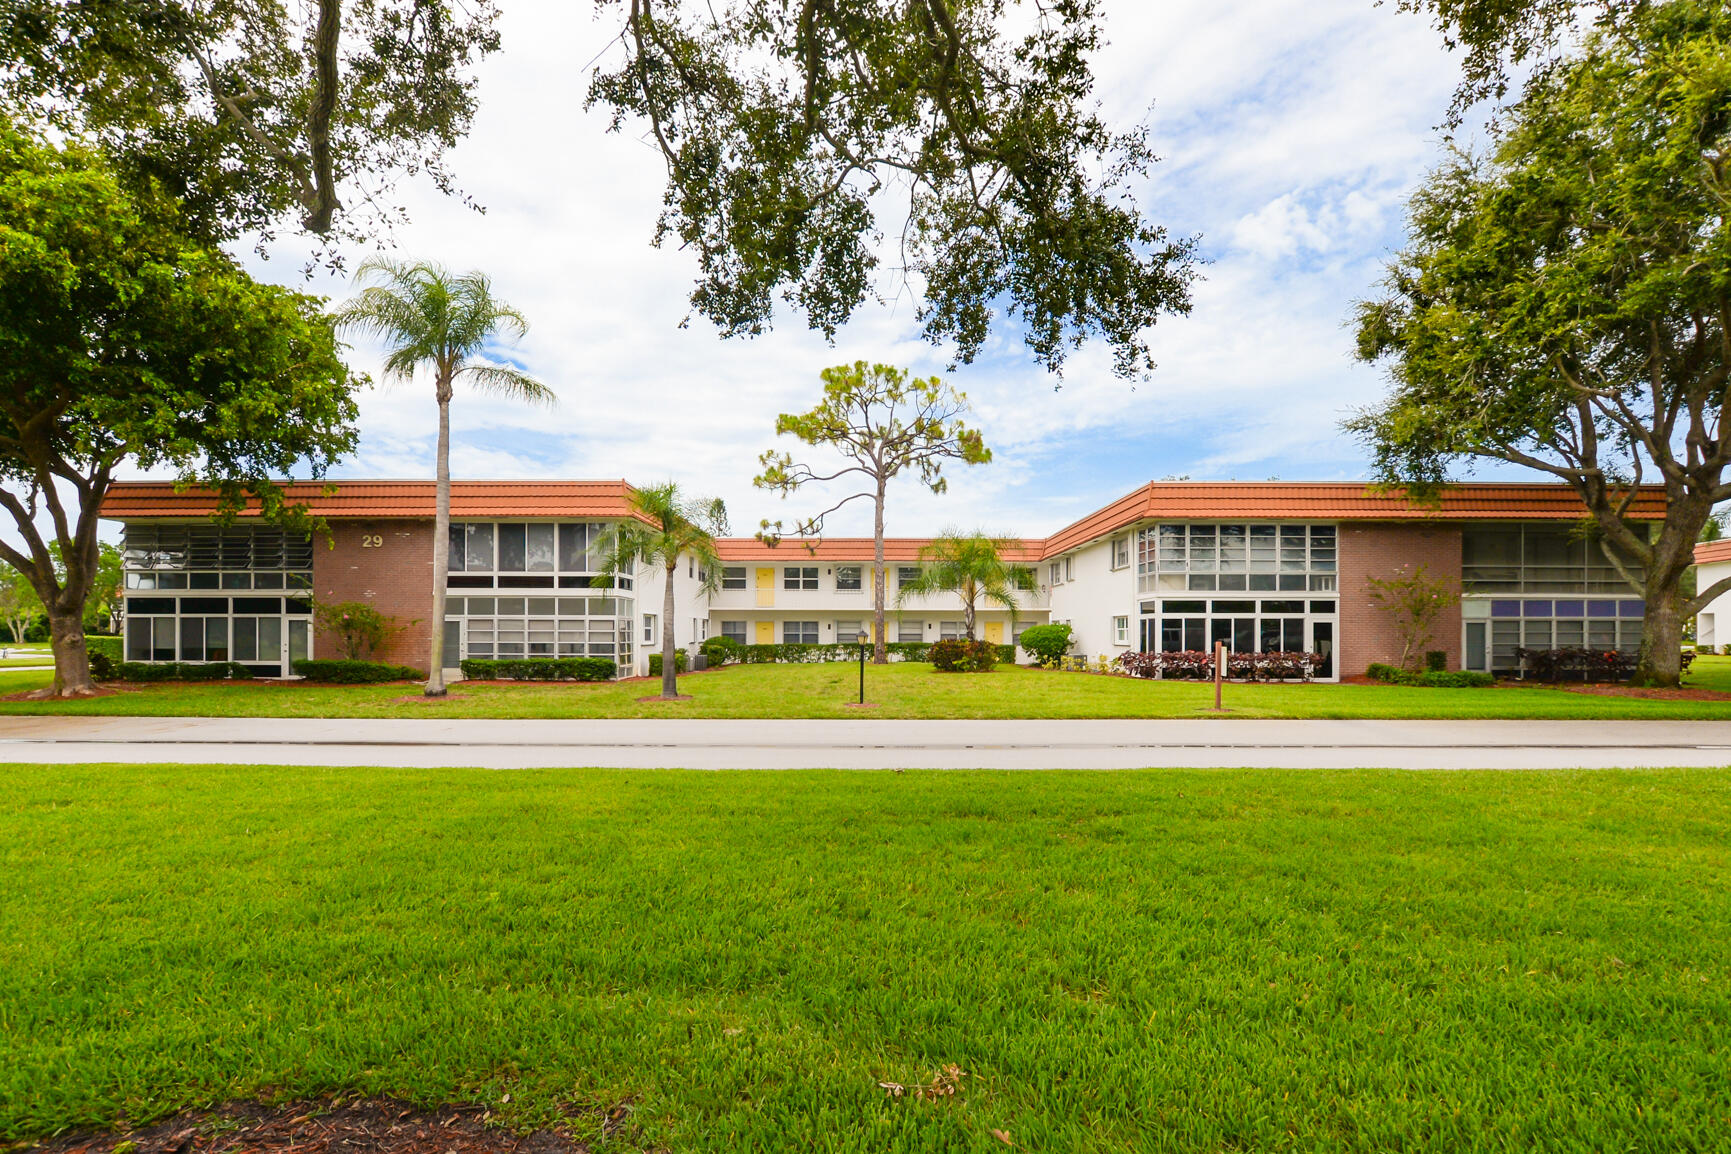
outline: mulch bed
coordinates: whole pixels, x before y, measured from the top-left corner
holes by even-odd
[[[487,1125],[491,1115],[479,1105],[450,1105],[423,1110],[393,1099],[362,1099],[346,1101],[301,1101],[273,1107],[254,1102],[231,1103],[207,1112],[181,1114],[140,1130],[64,1136],[22,1149],[30,1154],[458,1154],[588,1154],[592,1147],[556,1130],[539,1130],[525,1135]],[[602,1133],[609,1138],[630,1123],[631,1104],[624,1101],[600,1118]]]

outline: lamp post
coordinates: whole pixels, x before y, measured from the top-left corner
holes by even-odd
[[[863,629],[857,633],[857,642],[859,649],[859,704],[863,706],[865,702],[865,661],[866,647],[869,640],[869,634]]]

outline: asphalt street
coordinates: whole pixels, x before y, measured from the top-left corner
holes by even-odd
[[[519,768],[578,766],[711,769],[846,768],[1114,769],[1152,767],[1398,768],[1420,770],[1731,766],[1731,721],[1107,720],[923,721],[874,720],[612,720],[88,718],[59,716],[0,718],[0,762],[161,762]]]

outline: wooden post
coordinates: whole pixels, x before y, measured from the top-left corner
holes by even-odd
[[[1226,663],[1225,656],[1225,642],[1218,639],[1215,643],[1214,658],[1214,677],[1215,697],[1214,712],[1223,711],[1222,700],[1222,683]]]

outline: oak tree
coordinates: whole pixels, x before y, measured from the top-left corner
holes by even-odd
[[[948,489],[942,470],[946,460],[979,465],[992,457],[979,432],[961,420],[968,408],[966,397],[938,377],[918,378],[892,366],[862,362],[823,370],[824,398],[806,413],[778,415],[775,434],[794,436],[810,445],[832,448],[842,460],[834,467],[795,462],[790,454],[767,451],[759,457],[764,470],[752,483],[787,496],[808,485],[856,478],[867,487],[852,492],[818,513],[795,522],[795,535],[809,538],[820,535],[827,517],[855,500],[872,500],[874,513],[874,662],[886,663],[885,610],[884,512],[888,483],[899,474],[912,469],[934,494]],[[772,544],[779,541],[783,523],[764,520],[760,536]]]
[[[1731,495],[1731,234],[1724,211],[1731,170],[1731,14],[1720,5],[1674,0],[1593,38],[1567,64],[1536,74],[1504,116],[1488,155],[1457,154],[1426,180],[1409,207],[1409,244],[1389,269],[1386,295],[1358,306],[1359,354],[1387,364],[1393,388],[1384,401],[1348,422],[1372,447],[1377,474],[1390,483],[1443,484],[1456,464],[1483,458],[1525,466],[1568,483],[1587,505],[1591,530],[1608,558],[1645,597],[1644,630],[1636,677],[1645,684],[1677,684],[1682,623],[1731,584],[1731,577],[1689,597],[1680,584],[1713,506]],[[1661,486],[1666,513],[1656,532],[1630,515],[1641,484]]]
[[[613,129],[640,123],[666,163],[667,185],[655,243],[671,238],[697,255],[700,273],[690,304],[726,335],[762,333],[782,300],[831,337],[868,298],[882,292],[880,262],[915,301],[927,340],[953,344],[959,362],[973,361],[1002,311],[1015,321],[1038,362],[1058,372],[1070,349],[1095,336],[1110,345],[1118,374],[1138,377],[1153,368],[1147,332],[1162,314],[1188,312],[1195,246],[1149,221],[1138,202],[1154,158],[1144,126],[1113,129],[1098,112],[1089,56],[1105,42],[1097,0],[600,0],[597,7],[619,16],[618,53],[593,79],[588,102],[611,109]]]
[[[498,8],[489,0],[174,0],[0,0],[0,99],[99,145],[131,188],[156,183],[183,204],[182,231],[209,244],[272,231],[287,219],[326,241],[364,236],[402,217],[391,187],[401,176],[425,172],[447,194],[456,190],[444,156],[467,131],[476,108],[474,64],[499,47]]]
[[[316,477],[355,446],[355,388],[319,299],[255,282],[229,259],[182,236],[175,204],[165,197],[128,193],[96,154],[77,146],[55,146],[0,127],[0,507],[13,521],[0,558],[26,575],[47,611],[56,666],[55,694],[83,694],[92,689],[82,631],[84,609],[103,562],[96,531],[102,501],[119,466],[166,471],[213,486],[223,510],[233,511],[252,496],[265,517],[304,522],[273,480],[298,468]]]

